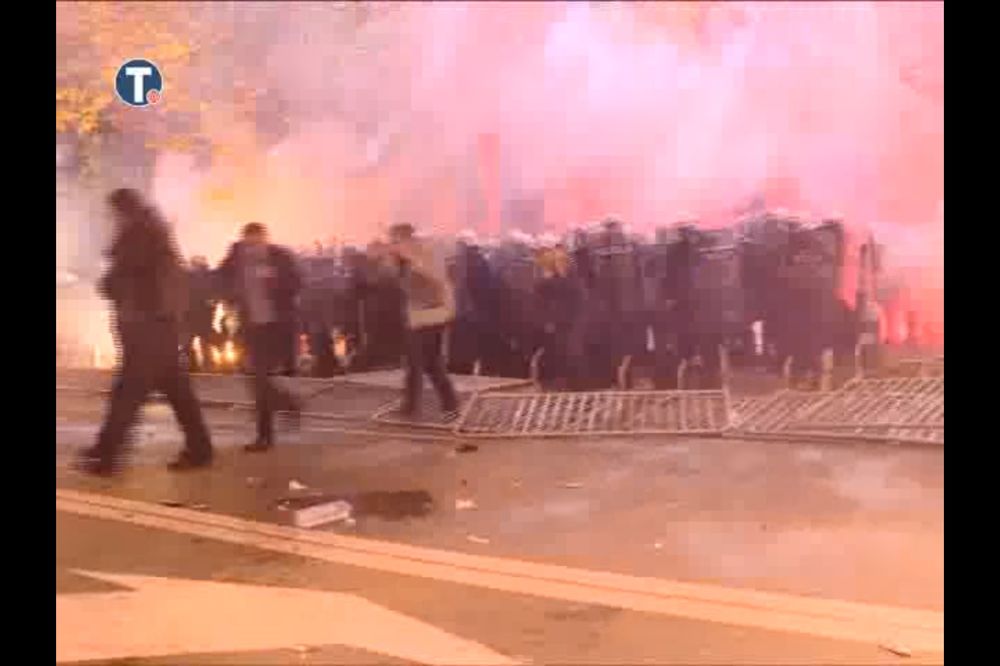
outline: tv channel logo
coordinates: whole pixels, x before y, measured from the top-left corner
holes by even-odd
[[[158,103],[162,97],[163,83],[163,78],[157,66],[150,61],[142,59],[134,59],[122,64],[117,73],[115,81],[115,87],[117,95],[125,104],[135,107],[144,107]]]

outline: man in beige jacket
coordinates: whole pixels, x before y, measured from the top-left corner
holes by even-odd
[[[413,226],[408,224],[397,224],[389,230],[389,245],[375,248],[375,253],[391,262],[393,270],[398,274],[404,294],[406,333],[406,375],[403,401],[400,410],[401,415],[412,418],[419,416],[424,372],[430,378],[438,395],[446,418],[452,419],[457,416],[458,401],[454,388],[446,372],[443,352],[444,334],[455,318],[455,301],[453,288],[447,277],[444,264],[429,244],[416,238]]]

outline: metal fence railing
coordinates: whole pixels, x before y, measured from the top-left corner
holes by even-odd
[[[765,397],[745,400],[737,404],[730,433],[739,436],[790,439],[857,440],[944,444],[944,377],[935,377],[913,377],[889,379],[855,379],[835,392],[817,393],[782,391]]]
[[[720,435],[729,425],[729,405],[727,392],[722,391],[599,391],[595,392],[579,392],[481,393],[473,396],[455,428],[457,433],[473,436],[515,437],[653,434]]]

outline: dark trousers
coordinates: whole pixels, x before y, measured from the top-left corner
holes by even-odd
[[[298,365],[299,339],[298,328],[294,322],[282,322],[278,324],[274,324],[280,332],[275,333],[275,345],[280,345],[281,354],[277,358],[280,374],[290,377],[297,375]]]
[[[310,350],[315,362],[312,376],[326,378],[333,377],[337,372],[339,364],[333,350],[333,340],[328,329],[323,325],[316,325],[311,328],[310,337]]]
[[[463,374],[472,374],[475,361],[481,357],[478,351],[479,332],[475,322],[468,318],[463,317],[456,320],[452,329],[452,343],[448,361],[448,370],[454,373]]]
[[[652,320],[652,327],[654,339],[653,364],[654,372],[654,387],[659,390],[676,389],[677,372],[680,359],[680,345],[677,332],[678,325],[669,313],[655,313]]]
[[[570,347],[571,325],[564,323],[548,325],[548,330],[543,330],[539,342],[544,352],[541,358],[540,378],[544,387],[561,387],[568,384],[571,378]]]
[[[94,456],[109,462],[115,460],[121,453],[141,407],[153,392],[160,392],[166,397],[184,434],[186,451],[190,456],[200,458],[210,456],[212,452],[211,440],[199,404],[191,386],[190,377],[182,366],[179,353],[179,333],[176,324],[168,321],[148,321],[136,323],[119,323],[118,338],[122,354],[122,367],[113,384],[109,406],[96,445],[92,451]]]
[[[457,409],[458,403],[454,388],[446,372],[442,351],[443,336],[445,329],[444,325],[408,330],[406,336],[406,374],[404,399],[401,412],[414,414],[420,411],[424,372],[430,378],[440,400],[442,411],[452,411]]]
[[[271,373],[286,362],[288,341],[286,336],[288,329],[287,325],[276,323],[250,325],[247,330],[246,340],[252,368],[250,383],[255,399],[258,442],[270,444],[274,442],[273,415],[275,411],[298,411],[299,407],[297,400],[288,392],[276,385],[271,377]]]
[[[602,390],[613,386],[616,378],[614,353],[615,349],[614,332],[608,317],[600,316],[587,321],[583,334],[582,356],[578,359],[581,364],[578,386],[585,390]]]

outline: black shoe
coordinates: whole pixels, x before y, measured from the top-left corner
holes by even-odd
[[[212,454],[195,455],[188,452],[184,451],[172,462],[168,464],[168,469],[172,471],[187,471],[211,466],[213,458]]]
[[[244,447],[244,451],[251,453],[265,452],[273,448],[273,443],[259,440],[255,442]]]

